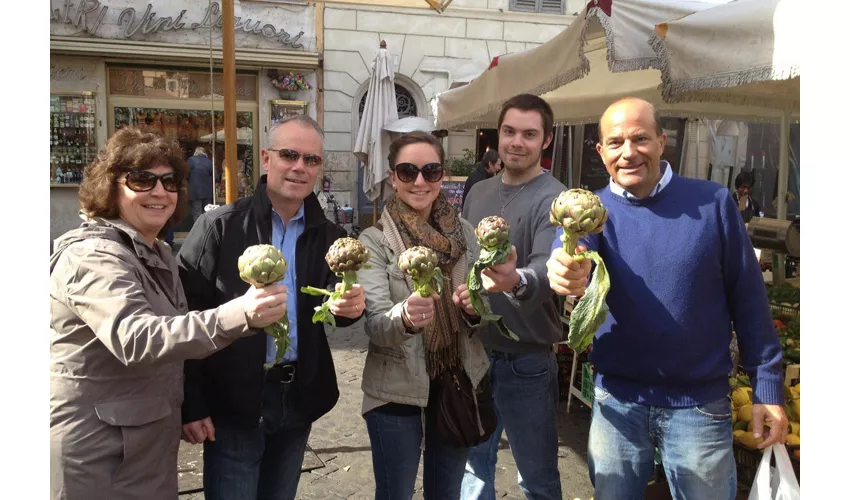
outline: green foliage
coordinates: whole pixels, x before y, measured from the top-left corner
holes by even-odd
[[[467,148],[463,148],[464,154],[463,156],[449,159],[447,168],[448,170],[448,174],[455,177],[467,177],[473,173],[477,167],[476,157],[475,152]]]

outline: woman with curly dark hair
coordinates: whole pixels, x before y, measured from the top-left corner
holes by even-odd
[[[177,454],[181,429],[181,405],[183,398],[183,359],[204,357],[281,318],[286,310],[287,287],[276,285],[259,290],[255,288],[215,309],[189,313],[171,248],[158,239],[168,225],[179,220],[186,207],[186,165],[178,145],[162,136],[133,129],[122,129],[114,134],[86,171],[79,195],[84,223],[56,240],[51,260],[50,399],[51,499],[72,499],[104,498],[177,499]]]

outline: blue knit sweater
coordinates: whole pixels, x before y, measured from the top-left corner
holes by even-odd
[[[729,392],[728,375],[732,367],[729,348],[734,324],[741,352],[741,365],[752,379],[755,403],[784,404],[782,353],[774,327],[760,268],[742,220],[728,190],[713,182],[674,176],[669,185],[655,196],[643,199],[626,198],[613,193],[607,187],[597,192],[610,215],[602,234],[589,236],[585,242],[588,248],[599,251],[610,274],[611,289],[606,299],[611,313],[596,335],[591,356],[597,385],[619,398],[653,406],[672,407],[694,406],[721,398]],[[559,231],[553,249],[561,244]]]

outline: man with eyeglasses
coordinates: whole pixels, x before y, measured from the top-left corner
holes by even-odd
[[[322,323],[312,324],[313,309],[324,299],[300,293],[303,286],[331,289],[341,286],[323,259],[333,242],[347,233],[327,219],[312,189],[323,166],[323,131],[311,117],[300,114],[277,123],[268,131],[267,146],[260,152],[266,175],[262,176],[253,195],[202,215],[191,231],[178,256],[181,277],[191,309],[208,309],[243,293],[248,286],[239,278],[237,259],[249,245],[271,244],[281,250],[289,265],[283,284],[287,286],[291,347],[279,363],[266,370],[263,365],[273,363],[276,352],[273,339],[260,330],[253,336],[244,338],[204,360],[187,361],[184,368],[183,438],[192,444],[204,443],[204,491],[206,500],[294,499],[296,495],[304,454],[312,423],[333,408],[339,396],[333,361]],[[350,326],[363,315],[366,300],[360,285],[356,286],[330,305],[338,327]]]
[[[463,211],[464,217],[475,226],[486,216],[501,216],[510,224],[510,241],[515,248],[506,262],[483,270],[482,277],[493,312],[503,316],[505,323],[520,339],[516,341],[503,337],[492,323],[479,334],[491,359],[490,377],[499,425],[490,440],[470,450],[462,491],[462,499],[490,500],[495,498],[494,481],[498,447],[503,428],[507,435],[518,472],[518,485],[528,499],[561,499],[556,420],[558,400],[557,365],[552,346],[562,338],[563,328],[546,275],[546,263],[556,228],[548,221],[551,202],[566,188],[552,176],[544,174],[541,164],[542,152],[553,139],[553,113],[548,103],[534,95],[524,94],[513,97],[504,104],[498,121],[499,153],[505,173],[477,183],[471,189]]]

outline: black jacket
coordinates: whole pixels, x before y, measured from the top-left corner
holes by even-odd
[[[468,194],[474,184],[483,180],[489,179],[492,175],[488,173],[484,166],[479,166],[467,179],[464,186],[462,205],[464,205]]]
[[[270,244],[272,229],[271,215],[272,207],[266,188],[266,179],[263,175],[253,196],[204,214],[196,222],[181,249],[177,259],[190,310],[210,309],[244,294],[250,286],[239,278],[237,259],[249,245]],[[297,289],[288,293],[298,293],[297,307],[298,327],[298,363],[296,377],[297,408],[303,419],[311,423],[331,410],[338,400],[339,395],[333,362],[323,325],[311,323],[314,307],[320,305],[323,298],[299,293],[300,287],[310,285],[320,288],[332,287],[339,279],[329,269],[323,257],[335,240],[346,235],[346,231],[327,219],[315,195],[311,194],[304,202],[305,231],[296,242],[295,262]],[[257,426],[261,412],[266,352],[266,333],[257,329],[258,334],[237,340],[231,345],[203,360],[187,360],[184,367],[184,399],[182,413],[184,424],[211,416],[213,420],[222,419],[238,425]],[[345,318],[337,318],[337,326],[348,326],[354,322]]]

